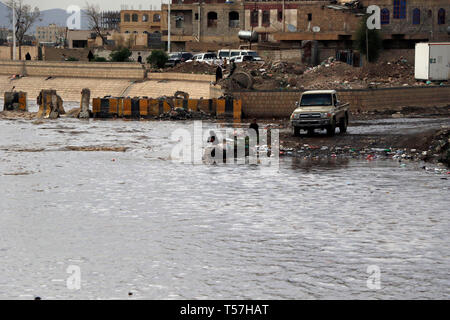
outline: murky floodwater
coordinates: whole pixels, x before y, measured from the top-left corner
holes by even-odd
[[[397,298],[450,298],[450,250],[449,198],[450,182],[445,175],[431,174],[412,163],[403,168],[393,161],[321,160],[313,163],[295,158],[281,158],[279,173],[272,175],[261,175],[258,167],[189,165],[169,161],[169,155],[176,142],[170,140],[170,135],[176,128],[190,128],[192,122],[80,121],[74,118],[34,123],[30,121],[0,121],[0,298],[30,299],[37,295],[44,299],[81,298],[128,298],[128,292],[133,292],[133,298],[165,299],[204,298],[208,299]],[[67,151],[66,146],[130,146],[128,152],[89,152]],[[71,290],[67,288],[68,268],[71,264],[81,268],[81,290]],[[380,267],[381,289],[375,290],[367,288],[367,268],[372,265]]]

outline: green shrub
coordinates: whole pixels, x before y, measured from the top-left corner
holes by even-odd
[[[68,56],[67,61],[78,61],[80,60],[74,57],[69,57]]]
[[[154,67],[163,68],[168,59],[168,57],[166,53],[162,50],[152,50],[152,52],[147,58],[147,63],[151,64]]]
[[[368,59],[370,63],[376,61],[379,55],[382,48],[382,40],[381,35],[379,30],[374,29],[372,30],[368,30],[368,42],[369,46]],[[359,26],[355,34],[355,39],[356,47],[360,52],[361,54],[365,55],[367,54],[366,47],[366,33],[367,25],[366,27],[367,16],[362,18]]]
[[[107,62],[107,59],[105,57],[101,57],[97,55],[96,54],[92,60],[92,62]]]
[[[130,61],[129,59],[132,54],[132,52],[127,48],[119,48],[119,49],[112,52],[111,52],[110,56],[110,60],[113,62],[126,62]]]

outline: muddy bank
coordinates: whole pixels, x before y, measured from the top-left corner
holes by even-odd
[[[303,131],[299,138],[294,136],[287,120],[273,126],[280,128],[280,154],[284,156],[291,156],[309,158],[334,158],[347,157],[370,160],[391,158],[400,162],[407,161],[425,161],[433,163],[440,163],[448,167],[450,163],[450,118],[440,118],[423,120],[416,118],[409,122],[402,121],[398,122],[391,119],[383,119],[368,121],[356,121],[350,125],[348,132],[340,135],[338,128],[335,136],[330,137],[326,135],[324,131],[316,130],[312,136]]]

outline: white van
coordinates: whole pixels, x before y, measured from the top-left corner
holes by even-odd
[[[217,58],[217,57],[215,53],[207,52],[209,53],[203,53],[195,54],[192,59],[191,61],[204,62],[210,64],[214,64]]]
[[[218,59],[222,58],[227,60],[228,61],[233,58],[236,57],[241,56],[245,56],[249,55],[253,57],[254,61],[258,61],[262,60],[258,55],[256,51],[249,50],[233,49],[222,49],[218,51]]]
[[[218,56],[219,60],[221,58],[228,60],[236,56],[240,56],[242,50],[236,49],[222,49],[218,51]]]

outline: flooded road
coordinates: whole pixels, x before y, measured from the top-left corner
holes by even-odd
[[[172,162],[169,155],[176,142],[170,140],[171,133],[178,128],[189,128],[193,122],[81,121],[74,119],[61,119],[54,121],[4,120],[0,122],[0,299],[31,299],[38,295],[44,299],[127,299],[130,291],[135,299],[373,299],[400,298],[409,299],[450,298],[450,234],[449,201],[450,181],[448,175],[434,174],[421,170],[419,163],[408,163],[405,168],[390,160],[372,162],[344,159],[311,161],[291,157],[280,158],[280,171],[272,175],[261,175],[258,168],[244,165],[226,166],[191,165]],[[67,271],[70,265],[81,269],[81,290],[71,290],[66,283],[71,276]],[[367,287],[369,265],[380,269],[380,290]],[[82,151],[84,146],[116,150],[126,146],[126,152]]]

